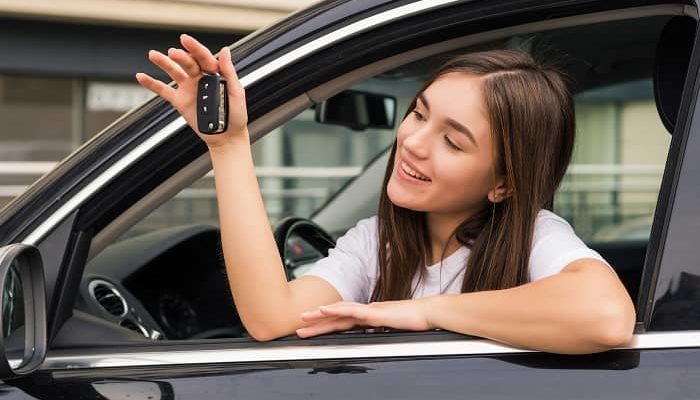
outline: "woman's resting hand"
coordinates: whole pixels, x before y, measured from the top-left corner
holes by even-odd
[[[423,331],[432,329],[426,317],[427,313],[423,308],[423,302],[418,298],[417,300],[386,301],[367,304],[344,302],[340,302],[320,307],[316,310],[302,313],[302,320],[306,322],[316,322],[311,325],[297,330],[297,335],[303,338],[319,335],[336,331],[350,330],[354,327],[362,326],[367,327],[384,327],[402,330]]]

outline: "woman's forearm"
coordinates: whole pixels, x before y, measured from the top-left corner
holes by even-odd
[[[262,200],[252,159],[249,134],[247,127],[248,121],[245,91],[236,74],[228,47],[222,47],[217,60],[209,50],[195,39],[187,35],[181,35],[180,39],[183,49],[169,49],[167,55],[154,50],[149,51],[149,59],[177,83],[175,88],[144,73],[138,73],[135,78],[144,87],[159,95],[173,105],[202,140],[207,144],[214,168],[222,243],[228,278],[238,313],[251,336],[257,339],[266,340],[288,334],[303,324],[299,316],[304,309],[318,305],[318,301],[333,301],[339,296],[333,288],[317,279],[300,279],[293,285],[287,283]],[[224,133],[210,135],[199,132],[196,109],[198,86],[203,73],[220,73],[227,81],[229,111],[227,129]],[[311,297],[306,293],[312,293],[319,298]]]
[[[222,244],[228,278],[238,313],[249,332],[254,338],[268,336],[266,332],[279,330],[270,325],[284,322],[296,313],[286,308],[290,303],[288,297],[289,288],[263,203],[254,168],[248,132],[233,137],[228,143],[210,149],[216,185]]]
[[[597,261],[581,260],[568,266],[561,273],[520,286],[509,289],[440,296],[416,300],[432,327],[488,338],[515,346],[559,353],[587,353],[601,351],[624,345],[631,339],[635,321],[634,306],[624,287],[603,264],[596,265]]]

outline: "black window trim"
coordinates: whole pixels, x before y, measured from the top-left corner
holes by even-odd
[[[639,296],[636,303],[637,323],[635,331],[646,332],[649,327],[655,302],[656,289],[661,278],[661,268],[665,250],[665,244],[668,234],[677,189],[694,114],[700,112],[696,107],[700,85],[700,30],[697,29],[678,114],[678,119],[672,133],[672,138],[662,179],[656,207],[640,285]],[[696,7],[700,6],[700,1],[694,0]],[[697,15],[694,19],[698,21]]]

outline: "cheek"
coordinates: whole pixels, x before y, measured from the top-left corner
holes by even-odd
[[[449,161],[447,157],[443,157],[443,162],[437,164],[439,165],[435,172],[439,179],[441,192],[452,199],[457,203],[465,201],[471,203],[482,200],[491,188],[493,179],[491,170],[487,163],[474,159],[467,158],[460,160],[455,160]]]
[[[410,130],[411,128],[411,124],[408,117],[403,121],[402,121],[397,130],[396,136],[397,144],[400,145],[402,144],[407,134]]]

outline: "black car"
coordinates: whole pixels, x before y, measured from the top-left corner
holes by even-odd
[[[556,212],[570,220],[581,236],[610,262],[636,302],[637,319],[634,340],[628,347],[590,355],[560,355],[510,347],[490,340],[444,332],[345,332],[308,339],[289,337],[263,343],[252,340],[239,320],[224,275],[217,219],[211,185],[211,167],[206,147],[169,105],[157,97],[120,118],[0,211],[0,284],[2,288],[0,395],[5,398],[75,399],[274,398],[572,398],[697,399],[700,395],[700,141],[699,75],[700,45],[696,40],[697,3],[690,1],[583,1],[334,0],[321,2],[230,46],[247,97],[250,127],[262,187],[289,279],[295,278],[357,220],[374,214],[394,125],[424,78],[450,54],[493,48],[516,47],[556,62],[572,81],[577,103],[580,157],[604,162],[574,163],[553,202]],[[630,160],[625,168],[647,171],[652,157],[663,167],[647,192],[616,168],[599,169],[610,160]],[[320,170],[323,190],[309,183]],[[601,185],[630,188],[628,192],[602,190]],[[636,230],[634,236],[624,233],[630,223]],[[650,125],[661,131],[646,138]]]

